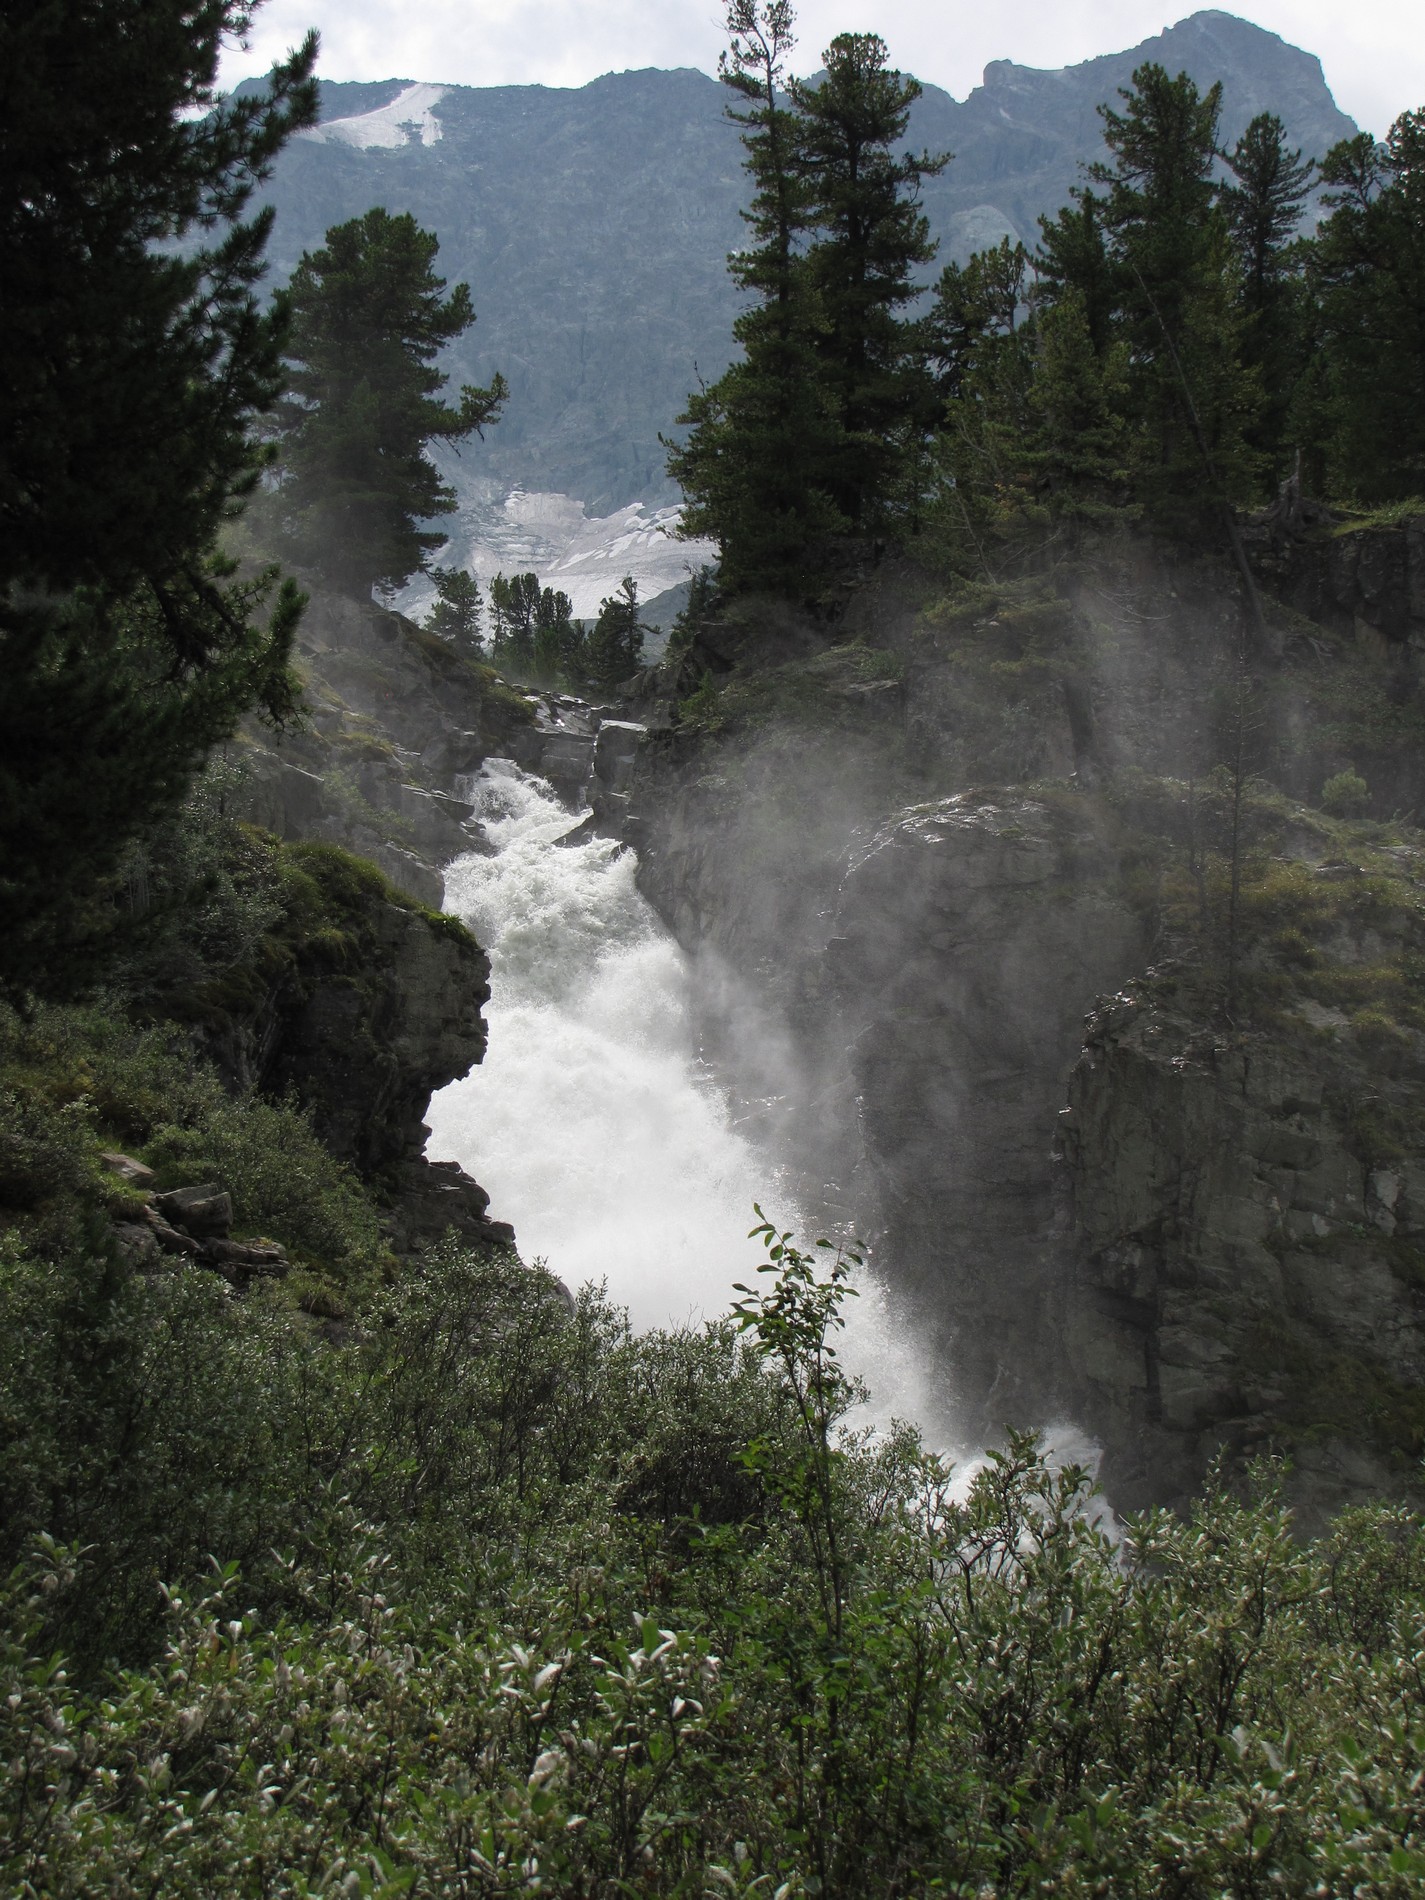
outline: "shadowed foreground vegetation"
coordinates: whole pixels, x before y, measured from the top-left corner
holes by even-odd
[[[214,1274],[182,1265],[137,1275],[82,1250],[62,1258],[15,1226],[0,1252],[0,1420],[8,1581],[0,1671],[4,1886],[22,1895],[397,1894],[1414,1894],[1425,1869],[1420,1655],[1425,1648],[1425,1548],[1417,1521],[1386,1506],[1352,1514],[1318,1547],[1295,1545],[1266,1471],[1250,1500],[1211,1488],[1189,1521],[1153,1515],[1114,1546],[1085,1510],[1090,1482],[1016,1439],[962,1486],[905,1431],[873,1439],[846,1429],[854,1395],[832,1352],[845,1267],[818,1281],[810,1261],[768,1227],[766,1277],[729,1320],[703,1330],[635,1336],[597,1292],[573,1303],[541,1272],[448,1249],[363,1299],[353,1322],[322,1322],[273,1288],[236,1298]]]

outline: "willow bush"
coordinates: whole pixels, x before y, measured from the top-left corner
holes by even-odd
[[[1317,1546],[1295,1543],[1270,1469],[1247,1497],[1215,1482],[1190,1517],[1146,1516],[1115,1545],[1094,1522],[1086,1473],[1052,1467],[1034,1438],[1016,1437],[962,1484],[906,1430],[872,1436],[849,1429],[856,1396],[833,1351],[846,1283],[767,1226],[765,1276],[720,1325],[637,1337],[597,1293],[568,1304],[554,1281],[517,1263],[442,1250],[336,1330],[267,1298],[214,1296],[195,1271],[111,1284],[102,1316],[79,1313],[73,1283],[11,1244],[4,1256],[0,1415],[8,1471],[23,1448],[30,1481],[4,1514],[11,1569],[0,1658],[1,1866],[6,1891],[24,1895],[1009,1895],[1414,1895],[1425,1872],[1425,1548],[1416,1519],[1388,1506],[1353,1513]],[[62,1536],[43,1518],[65,1497]]]

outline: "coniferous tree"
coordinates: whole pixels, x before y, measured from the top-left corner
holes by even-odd
[[[332,584],[363,598],[373,586],[395,589],[419,569],[445,537],[419,524],[455,508],[454,494],[425,455],[431,441],[456,441],[497,420],[507,387],[498,373],[488,388],[463,386],[458,406],[440,400],[446,379],[432,359],[475,321],[468,286],[460,283],[448,296],[433,267],[439,241],[409,216],[378,209],[327,231],[324,247],[301,258],[291,282],[291,396],[284,408],[281,452],[284,474],[276,502],[284,533],[297,555]]]
[[[546,586],[541,590],[534,618],[532,668],[535,678],[543,684],[570,683],[577,677],[582,648],[581,633],[573,619],[572,604],[568,594]]]
[[[998,247],[972,256],[964,266],[951,263],[942,273],[924,329],[929,363],[942,404],[938,448],[942,487],[951,499],[948,524],[952,542],[966,542],[977,568],[991,568],[985,544],[1003,510],[1023,502],[1028,395],[1033,371],[1032,327],[1027,320],[1031,291],[1028,255],[1023,245],[1004,239]]]
[[[1130,366],[1127,344],[1120,341],[1097,350],[1087,303],[1081,293],[1070,290],[1036,313],[1033,329],[1033,373],[1025,400],[1028,420],[1024,462],[1058,520],[1069,525],[1131,516],[1135,511],[1127,474],[1130,457],[1129,388]]]
[[[0,519],[0,908],[5,913],[0,984],[57,986],[84,977],[86,946],[105,933],[110,904],[105,880],[129,837],[176,806],[206,750],[255,704],[277,719],[291,710],[295,687],[286,663],[301,601],[290,584],[272,601],[276,575],[238,585],[215,540],[255,484],[265,459],[253,425],[279,394],[285,302],[263,307],[256,293],[272,212],[247,215],[252,196],[290,133],[316,119],[315,38],[276,69],[265,94],[220,102],[213,86],[223,41],[245,31],[252,9],[233,0],[115,0],[76,9],[17,0],[0,14]]]
[[[599,687],[610,690],[622,684],[638,671],[641,664],[646,629],[640,620],[637,583],[630,577],[625,577],[617,593],[601,602],[600,614],[587,640],[585,664],[590,680]]]
[[[1287,148],[1283,124],[1275,114],[1263,113],[1256,116],[1225,160],[1235,182],[1218,193],[1238,250],[1244,314],[1243,361],[1259,382],[1261,406],[1252,439],[1276,474],[1283,471],[1288,417],[1306,356],[1301,262],[1302,247],[1295,242],[1316,166]]]
[[[821,314],[814,342],[820,375],[843,431],[827,483],[836,505],[855,529],[884,526],[915,475],[936,407],[922,327],[899,314],[920,292],[914,272],[936,254],[927,221],[916,202],[921,181],[942,172],[950,156],[897,151],[921,86],[888,67],[886,43],[874,34],[842,34],[825,50],[825,74],[818,83],[792,82],[791,94],[801,116],[798,152],[810,194],[809,221],[816,234],[805,263]]]
[[[1321,448],[1322,472],[1332,492],[1374,502],[1425,493],[1425,178],[1425,107],[1400,116],[1382,146],[1364,133],[1333,148],[1320,165],[1332,213],[1319,231],[1309,266],[1318,295],[1321,354],[1315,425]]]
[[[926,328],[926,347],[940,397],[952,400],[962,397],[976,372],[993,358],[1012,354],[1030,292],[1029,257],[1024,245],[1005,238],[994,249],[974,254],[964,267],[953,263],[945,268],[937,285],[933,307]]]
[[[946,160],[892,154],[920,87],[887,69],[884,43],[873,35],[843,35],[826,52],[827,77],[814,86],[783,79],[792,42],[790,6],[740,0],[728,10],[730,46],[721,75],[749,104],[738,113],[755,194],[746,215],[756,242],[728,260],[733,276],[756,299],[734,328],[745,355],[714,385],[694,394],[681,421],[692,426],[685,444],[670,447],[669,468],[689,499],[682,531],[718,540],[725,584],[795,590],[814,583],[816,546],[829,534],[883,528],[914,496],[935,403],[920,326],[896,314],[915,296],[914,269],[934,254],[924,219],[913,204],[918,183]]]
[[[1130,395],[1138,437],[1135,476],[1148,506],[1164,518],[1190,521],[1228,501],[1249,500],[1255,493],[1256,466],[1246,438],[1259,395],[1244,363],[1236,257],[1214,179],[1222,89],[1219,82],[1202,95],[1186,73],[1170,79],[1163,68],[1150,64],[1137,69],[1122,112],[1100,109],[1113,164],[1095,166],[1093,176],[1108,187],[1103,214],[1119,282],[1119,321],[1131,363]]]
[[[1237,242],[1242,268],[1245,306],[1253,314],[1267,309],[1284,276],[1286,252],[1298,228],[1316,167],[1313,160],[1302,161],[1301,150],[1287,150],[1284,125],[1274,113],[1257,114],[1225,160],[1236,182],[1219,193]]]
[[[729,257],[729,273],[752,301],[734,322],[734,336],[744,355],[715,384],[692,394],[680,422],[691,429],[684,444],[669,444],[668,469],[688,497],[681,529],[685,537],[710,537],[720,544],[724,580],[731,585],[795,586],[805,571],[809,548],[847,524],[826,489],[826,470],[841,446],[843,431],[818,370],[814,345],[821,318],[801,252],[808,225],[809,187],[800,162],[800,118],[783,91],[786,59],[794,45],[789,0],[733,0],[726,17],[730,46],[720,60],[719,76],[744,103],[727,114],[741,130],[753,201],[742,213],[753,242]]]
[[[1261,400],[1258,379],[1244,361],[1244,315],[1237,253],[1214,176],[1222,87],[1201,94],[1186,73],[1173,78],[1151,62],[1136,70],[1121,111],[1099,107],[1112,162],[1092,166],[1090,178],[1107,191],[1079,190],[1074,211],[1042,222],[1044,297],[1050,306],[1072,293],[1101,358],[1116,346],[1126,350],[1128,447],[1134,490],[1150,513],[1166,524],[1188,527],[1216,518],[1256,493],[1260,461],[1250,445]]]
[[[484,651],[482,633],[483,608],[478,582],[474,574],[465,570],[438,567],[432,568],[432,577],[436,584],[437,596],[425,623],[427,630],[448,641],[468,657],[480,657]]]
[[[492,658],[520,676],[527,674],[533,666],[536,616],[539,608],[541,592],[537,576],[532,572],[508,577],[498,573],[491,581],[489,588]]]

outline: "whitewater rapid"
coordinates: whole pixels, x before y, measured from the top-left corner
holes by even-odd
[[[456,1160],[490,1192],[492,1214],[513,1224],[525,1258],[542,1260],[569,1285],[602,1281],[637,1329],[698,1323],[726,1312],[738,1282],[754,1282],[761,1253],[747,1237],[757,1201],[778,1224],[807,1236],[782,1172],[731,1127],[726,1101],[696,1055],[688,962],[636,886],[634,852],[604,838],[560,845],[576,819],[546,784],[505,761],[490,760],[468,790],[495,853],[464,857],[446,871],[445,905],[468,924],[492,958],[488,1053],[482,1065],[434,1096],[428,1113],[430,1158]],[[893,1325],[883,1290],[862,1271],[841,1346],[843,1362],[870,1387],[869,1423],[905,1418],[942,1443],[948,1408],[938,1393],[935,1372]]]

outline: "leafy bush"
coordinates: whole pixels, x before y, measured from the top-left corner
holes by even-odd
[[[344,1264],[349,1271],[374,1264],[386,1252],[375,1210],[354,1174],[333,1158],[315,1135],[309,1117],[292,1103],[273,1104],[254,1097],[217,1101],[195,1125],[163,1124],[154,1130],[144,1152],[165,1187],[215,1180],[233,1196],[236,1225],[241,1233],[262,1231],[325,1264]]]
[[[1015,1438],[963,1486],[905,1430],[872,1439],[845,1429],[854,1392],[834,1356],[842,1280],[767,1227],[767,1279],[721,1326],[637,1338],[597,1296],[568,1307],[543,1275],[447,1249],[374,1299],[340,1341],[279,1306],[218,1297],[192,1273],[85,1294],[86,1274],[3,1254],[7,1305],[0,1319],[1,1472],[30,1474],[4,1501],[5,1555],[14,1562],[0,1647],[0,1869],[16,1894],[187,1894],[932,1895],[1414,1895],[1425,1872],[1425,1748],[1416,1660],[1425,1642],[1425,1541],[1415,1518],[1387,1508],[1354,1513],[1317,1549],[1296,1546],[1267,1471],[1247,1502],[1216,1485],[1189,1518],[1149,1515],[1116,1547],[1092,1521],[1086,1475],[1050,1467],[1033,1439]]]
[[[1321,807],[1332,815],[1345,818],[1361,815],[1368,807],[1369,789],[1365,779],[1350,769],[1336,774],[1325,781],[1321,795]]]
[[[320,1144],[308,1117],[293,1105],[229,1095],[185,1034],[174,1026],[136,1027],[112,1009],[41,1007],[27,1021],[0,1005],[0,1209],[27,1210],[63,1192],[93,1205],[112,1191],[96,1162],[101,1150],[118,1146],[133,1150],[157,1168],[162,1186],[215,1178],[232,1195],[239,1230],[262,1231],[347,1277],[370,1269],[386,1252],[375,1210],[359,1181]]]

